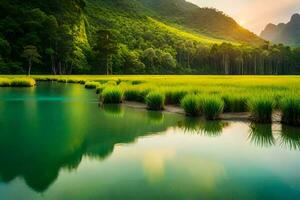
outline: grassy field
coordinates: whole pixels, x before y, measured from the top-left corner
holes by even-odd
[[[31,76],[37,81],[57,81],[65,83],[74,83],[85,84],[86,89],[95,89],[100,96],[101,101],[106,104],[113,103],[120,103],[123,101],[134,101],[146,103],[149,109],[154,110],[163,110],[165,105],[177,105],[182,107],[185,111],[187,115],[196,116],[203,116],[210,120],[217,119],[221,113],[228,112],[234,113],[245,112],[251,112],[252,119],[257,122],[268,123],[272,121],[272,114],[274,110],[282,112],[282,121],[287,124],[294,125],[300,125],[300,77],[296,76],[155,76],[151,75],[129,76],[87,76],[81,75],[79,76]],[[2,80],[22,78],[22,76],[3,76]]]

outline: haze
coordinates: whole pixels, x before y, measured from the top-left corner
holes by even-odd
[[[235,19],[238,23],[259,35],[261,32],[268,23],[273,23],[275,24],[283,22],[288,22],[291,17],[294,13],[300,13],[300,4],[299,0],[186,0],[202,7],[213,7],[217,9],[222,11]]]

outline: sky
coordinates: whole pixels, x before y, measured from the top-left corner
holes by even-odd
[[[298,13],[300,14],[300,0],[186,0],[202,7],[212,7],[217,9],[234,18],[239,24],[257,34],[259,34],[265,27],[268,23],[272,23],[277,24],[283,22],[285,23],[288,22],[293,14]]]

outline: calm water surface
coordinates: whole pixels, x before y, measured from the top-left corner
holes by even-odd
[[[51,84],[43,83],[35,88],[20,89],[0,88],[0,199],[17,200],[52,199],[56,200],[81,199],[236,199],[300,199],[300,129],[277,125],[261,125],[242,122],[204,122],[198,119],[190,119],[176,114],[149,112],[125,107],[111,106],[99,107],[94,91],[85,90],[82,85]]]

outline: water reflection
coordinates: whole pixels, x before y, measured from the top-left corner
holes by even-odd
[[[282,146],[288,149],[293,150],[300,150],[300,132],[299,128],[287,126],[286,125],[282,125],[282,132],[280,138],[280,142]]]
[[[274,145],[275,143],[275,138],[273,137],[272,128],[272,124],[265,124],[251,123],[250,126],[250,131],[249,138],[250,142],[259,147],[270,147]]]
[[[194,118],[190,118],[186,117],[184,120],[179,123],[179,127],[183,129],[185,133],[191,133],[204,135],[212,137],[216,137],[221,135],[224,128],[230,125],[229,124],[228,122],[220,121],[208,121],[201,119]]]
[[[123,106],[119,105],[100,105],[100,109],[104,109],[102,110],[108,115],[109,115],[114,118],[122,118],[124,115],[125,110]]]
[[[203,188],[216,193],[221,178],[225,182],[227,177],[242,169],[239,164],[241,159],[251,159],[254,151],[256,157],[261,153],[258,148],[276,146],[276,140],[272,131],[272,125],[250,124],[249,128],[245,123],[217,121],[206,121],[163,112],[156,112],[131,109],[123,106],[107,105],[99,108],[96,103],[93,103],[94,91],[87,91],[75,85],[70,88],[66,84],[65,88],[58,88],[54,91],[52,87],[46,88],[37,88],[32,99],[15,102],[0,102],[0,182],[8,183],[17,178],[23,178],[28,186],[37,192],[45,192],[57,179],[61,170],[72,171],[78,169],[86,158],[92,161],[97,161],[97,168],[102,166],[104,160],[108,161],[116,151],[118,144],[130,144],[141,145],[132,149],[134,156],[141,152],[143,160],[142,165],[153,187],[156,183],[161,193],[161,187],[169,188],[169,183],[174,184],[174,177],[188,186],[186,190]],[[286,126],[282,126],[278,138],[283,149],[300,151],[300,138],[299,129]],[[129,178],[136,177],[141,184],[143,175],[137,173],[137,169],[131,166],[127,159],[123,159],[116,167],[132,168],[133,173],[128,174]],[[240,175],[236,180],[236,185],[240,187]],[[256,146],[248,147],[247,136],[249,141]],[[134,143],[143,137],[148,137],[142,142]],[[83,101],[69,101],[73,99],[83,98]],[[241,153],[235,155],[236,149],[241,149]],[[49,97],[56,102],[44,101]],[[253,175],[253,185],[258,185],[255,179]],[[33,99],[43,96],[42,101]],[[186,145],[177,148],[178,143]],[[228,187],[237,188],[228,183]],[[7,100],[10,94],[5,93]],[[181,134],[182,130],[189,134]],[[235,160],[238,164],[234,169]],[[260,176],[266,173],[262,170]],[[152,139],[153,143],[146,143]],[[123,155],[129,153],[122,151]],[[233,178],[230,183],[235,183]],[[247,142],[243,144],[239,140]],[[28,94],[33,95],[31,90]],[[171,130],[173,134],[168,134]],[[228,155],[233,156],[228,159]],[[253,190],[251,194],[257,192]]]
[[[46,104],[36,101],[35,116],[27,118],[29,110],[21,102],[12,104],[7,103],[6,107],[2,107],[1,112],[6,116],[5,123],[1,126],[0,143],[0,180],[7,183],[18,177],[23,177],[27,185],[37,192],[44,192],[55,181],[61,169],[74,170],[78,167],[84,156],[88,156],[92,159],[103,160],[112,154],[116,145],[135,142],[137,138],[163,132],[172,126],[176,126],[177,122],[183,117],[170,115],[164,119],[164,114],[130,110],[120,106],[105,106],[97,110],[97,104],[76,103],[64,104]],[[18,126],[14,128],[14,115],[11,113],[13,109],[17,109],[21,116],[26,117],[20,120]],[[1,122],[5,118],[0,118]]]

